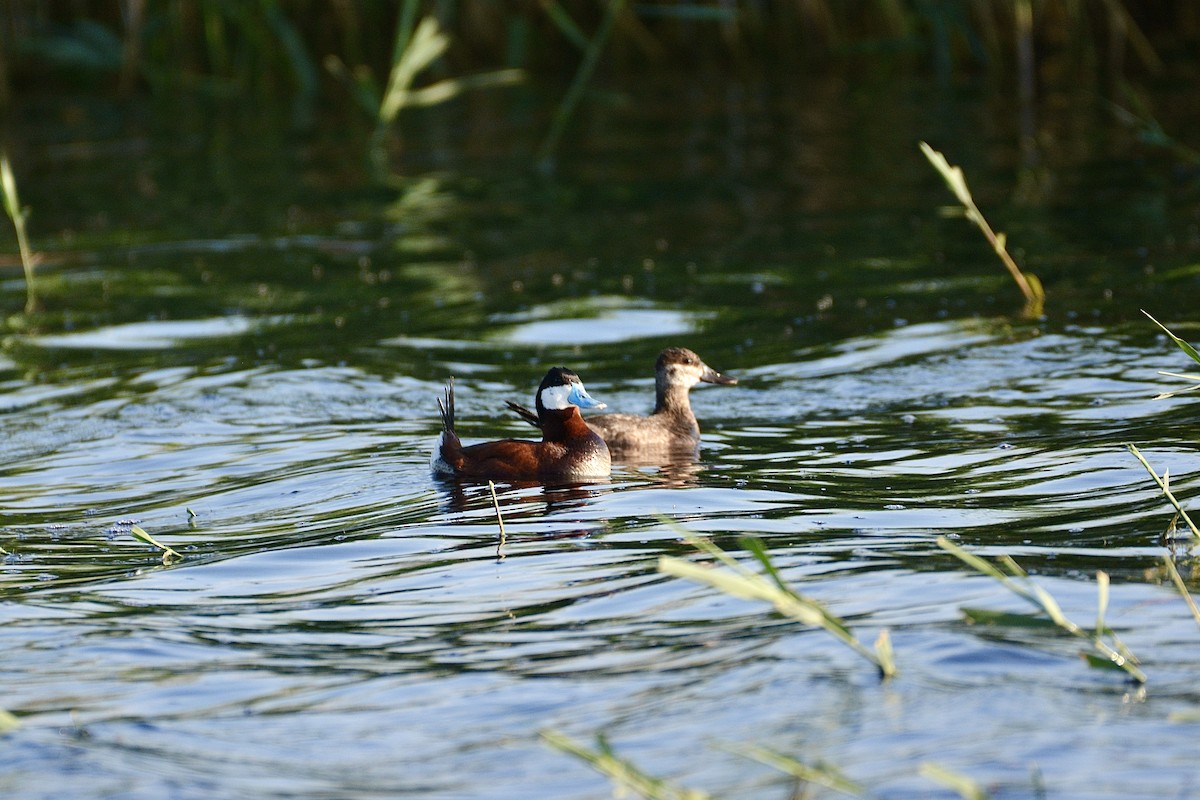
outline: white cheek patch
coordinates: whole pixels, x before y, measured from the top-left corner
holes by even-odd
[[[671,383],[686,384],[690,387],[695,385],[700,382],[700,374],[699,369],[688,365],[672,364],[667,368],[668,382]]]
[[[548,387],[541,392],[541,399],[543,407],[550,410],[562,410],[575,405],[570,401],[570,396],[572,392],[571,386],[567,385],[560,385]]]

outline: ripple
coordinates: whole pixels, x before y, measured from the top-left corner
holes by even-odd
[[[231,316],[189,320],[166,320],[131,323],[72,333],[27,337],[26,342],[45,348],[114,350],[166,349],[191,341],[239,336],[258,332],[268,327],[286,324],[291,318],[281,316],[258,318]]]

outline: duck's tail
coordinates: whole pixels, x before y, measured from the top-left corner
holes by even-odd
[[[443,425],[443,431],[451,434],[455,433],[454,429],[455,413],[453,377],[450,377],[445,393],[444,402],[440,397],[438,400],[438,405]]]
[[[446,388],[444,400],[438,397],[438,406],[442,422],[442,431],[439,435],[430,460],[430,466],[436,472],[454,474],[461,465],[462,457],[462,448],[461,443],[454,429],[455,409],[453,386],[453,378],[451,377]]]
[[[524,421],[537,428],[541,429],[541,422],[535,412],[520,404],[510,401],[506,401],[507,407],[518,415]]]

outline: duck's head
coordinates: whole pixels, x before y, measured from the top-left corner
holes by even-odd
[[[539,386],[536,398],[536,404],[539,417],[547,410],[565,410],[572,407],[601,409],[607,407],[604,403],[597,401],[590,397],[578,375],[571,370],[564,367],[556,367],[549,370]]]
[[[700,382],[727,385],[737,384],[737,379],[718,372],[704,363],[696,353],[687,348],[669,347],[661,352],[656,362],[656,376],[660,383],[671,385],[680,385],[690,388]]]

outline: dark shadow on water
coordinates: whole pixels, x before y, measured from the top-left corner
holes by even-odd
[[[495,482],[497,500],[503,515],[508,516],[511,512],[520,517],[534,516],[572,510],[586,506],[592,500],[611,490],[609,486],[578,483],[546,483],[531,481]],[[487,483],[439,474],[434,476],[433,482],[439,490],[441,511],[453,513],[463,513],[484,508],[494,509],[490,490]]]

